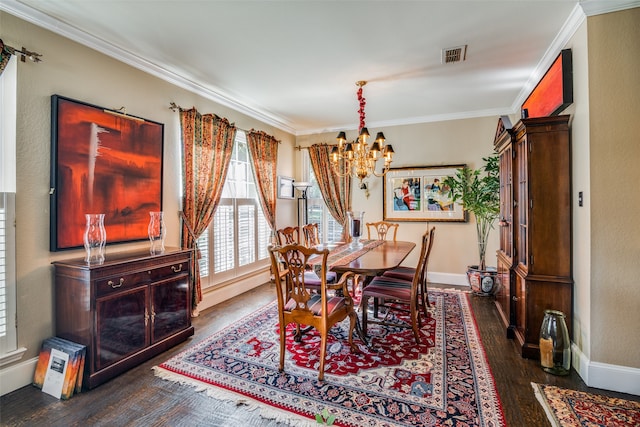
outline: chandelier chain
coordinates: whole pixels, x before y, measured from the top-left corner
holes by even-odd
[[[351,142],[347,142],[345,132],[340,132],[337,138],[338,144],[331,151],[331,161],[334,172],[338,175],[342,177],[349,175],[359,179],[361,183],[366,178],[371,174],[377,177],[382,177],[389,171],[394,151],[390,144],[385,145],[385,138],[383,132],[378,132],[373,143],[370,146],[367,141],[370,135],[366,127],[365,116],[365,111],[366,101],[363,95],[363,87],[368,82],[364,81],[359,81],[355,83],[358,86],[357,95],[359,106],[359,135],[357,139]],[[376,164],[379,159],[383,159],[383,169],[379,174],[376,170]]]

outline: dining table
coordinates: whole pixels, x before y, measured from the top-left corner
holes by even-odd
[[[327,268],[339,275],[349,271],[356,273],[364,278],[362,285],[363,289],[370,283],[373,278],[382,274],[386,271],[396,268],[401,264],[416,246],[415,242],[403,241],[369,240],[360,240],[360,245],[355,246],[350,243],[318,245],[319,249],[327,248],[330,252],[327,262]],[[356,331],[364,343],[368,345],[366,336],[363,334],[359,318]]]

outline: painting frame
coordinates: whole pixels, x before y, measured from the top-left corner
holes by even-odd
[[[295,197],[294,179],[292,177],[284,176],[277,176],[277,198],[282,199],[294,199]]]
[[[559,115],[563,111],[573,102],[573,85],[572,54],[571,49],[564,49],[559,54],[524,102],[521,107],[523,118],[533,118]]]
[[[112,110],[56,94],[51,96],[51,154],[50,177],[50,252],[75,249],[84,247],[83,237],[86,226],[85,214],[103,213],[107,245],[148,240],[149,211],[162,211],[164,143],[164,124],[125,114],[124,109]]]
[[[461,203],[452,201],[443,183],[444,179],[449,176],[454,176],[457,170],[466,166],[465,164],[425,166],[391,168],[383,178],[383,220],[401,222],[405,221],[440,222],[468,222],[468,216]]]

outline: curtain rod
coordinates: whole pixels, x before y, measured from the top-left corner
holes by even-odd
[[[170,102],[170,104],[169,109],[175,112],[181,110],[185,110],[183,107],[179,106],[174,102]],[[250,130],[243,129],[241,128],[236,126],[236,129],[240,130],[246,133],[250,133],[252,131]],[[274,140],[275,138],[279,145],[281,141],[270,135]],[[252,130],[255,131],[255,130],[256,129]]]
[[[29,51],[24,47],[20,50],[8,45],[4,44],[1,38],[0,40],[0,52],[6,52],[12,55],[21,55],[20,61],[25,63],[27,57],[33,62],[41,62],[42,55],[38,53]]]
[[[311,147],[309,146],[295,146],[294,149],[298,151],[305,150],[307,150]],[[321,143],[316,143],[311,145],[325,145],[330,146],[337,145],[335,144],[331,144],[327,142],[319,142]]]

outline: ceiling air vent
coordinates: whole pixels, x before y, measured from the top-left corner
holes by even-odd
[[[466,60],[466,55],[467,45],[463,45],[455,47],[448,48],[442,49],[442,62],[443,64],[460,62]]]

